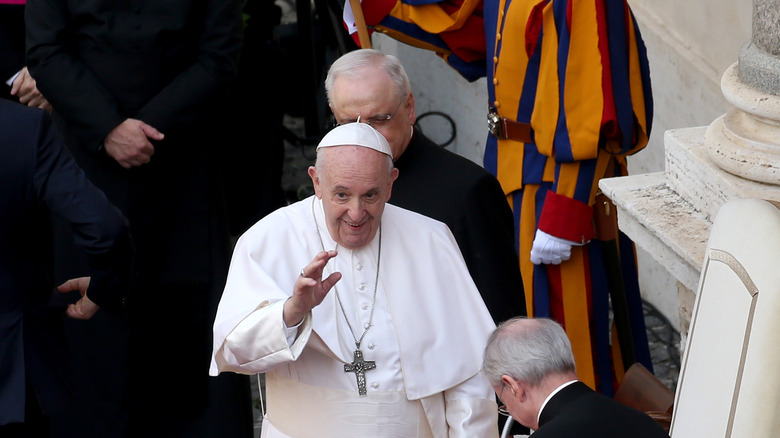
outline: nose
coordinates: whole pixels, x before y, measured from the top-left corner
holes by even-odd
[[[351,221],[358,222],[363,216],[363,201],[359,197],[355,197],[348,203],[347,213]]]

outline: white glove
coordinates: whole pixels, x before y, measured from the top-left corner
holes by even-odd
[[[557,265],[567,260],[571,257],[571,246],[581,246],[580,243],[556,237],[537,229],[530,256],[530,259],[533,264],[552,264]]]

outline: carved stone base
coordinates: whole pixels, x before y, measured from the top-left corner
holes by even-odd
[[[739,80],[738,64],[734,64],[723,75],[721,85],[724,95],[735,107],[712,123],[707,131],[705,140],[714,162],[723,169],[733,174],[749,180],[775,185],[780,184],[780,97],[761,92],[746,85]]]

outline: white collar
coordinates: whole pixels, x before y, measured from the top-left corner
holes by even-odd
[[[539,424],[541,414],[544,408],[551,398],[563,389],[568,386],[578,381],[576,379],[566,382],[559,386],[548,395],[542,404],[539,410],[537,417],[537,424]]]

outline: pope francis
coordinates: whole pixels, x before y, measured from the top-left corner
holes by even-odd
[[[358,122],[337,127],[324,136],[317,148],[316,165],[309,168],[316,195],[270,213],[246,232],[237,243],[214,325],[214,352],[210,372],[266,373],[267,410],[262,427],[262,437],[420,437],[498,437],[497,408],[493,390],[480,371],[482,352],[494,324],[470,276],[452,234],[444,224],[418,214],[387,204],[398,170],[393,167],[390,149],[384,137],[367,124]]]

